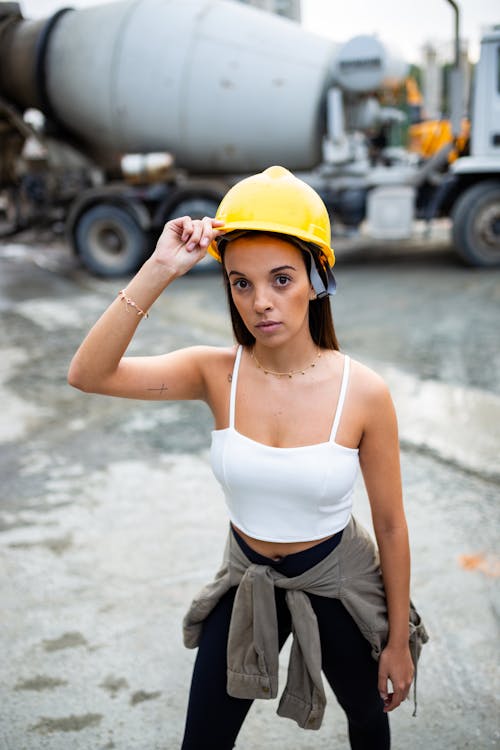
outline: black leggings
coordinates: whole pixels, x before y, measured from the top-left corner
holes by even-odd
[[[308,594],[318,621],[322,652],[322,669],[330,685],[347,716],[349,737],[352,750],[390,750],[389,722],[377,689],[378,665],[371,655],[370,645],[340,601]],[[227,646],[229,626],[236,588],[229,590],[205,620],[193,674],[182,750],[232,749],[253,700],[233,698],[226,692]],[[258,555],[235,533],[235,537],[248,558],[254,563],[272,566],[288,577],[299,575],[318,563],[340,542],[341,533],[305,551],[289,555],[277,561]],[[280,650],[291,631],[290,614],[285,601],[285,589],[275,588]]]

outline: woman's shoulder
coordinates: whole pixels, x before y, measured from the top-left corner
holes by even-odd
[[[201,345],[197,345],[190,348],[195,352],[197,356],[203,359],[207,359],[213,361],[234,361],[238,349],[238,345],[223,346]]]
[[[224,368],[230,368],[232,371],[237,351],[238,346],[221,346],[197,345],[188,348],[189,355],[195,360],[201,368],[209,373],[215,369]]]
[[[238,346],[217,347],[213,346],[199,346],[194,348],[197,361],[204,383],[204,399],[208,404],[216,417],[216,424],[220,419],[220,415],[225,409],[229,399],[229,394]]]
[[[375,403],[387,403],[391,398],[389,389],[385,381],[380,374],[370,367],[356,359],[350,358],[350,388],[359,399],[372,405]]]

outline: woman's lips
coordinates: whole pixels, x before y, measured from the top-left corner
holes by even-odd
[[[274,332],[281,326],[281,322],[271,321],[262,321],[255,326],[262,332],[266,333],[270,333]]]

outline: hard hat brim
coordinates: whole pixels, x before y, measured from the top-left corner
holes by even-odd
[[[243,223],[238,222],[226,223],[219,231],[220,233],[217,239],[212,242],[207,249],[209,254],[219,262],[222,262],[219,250],[217,244],[217,240],[223,239],[226,234],[238,231],[269,232],[289,236],[293,239],[294,236],[313,246],[319,250],[330,267],[335,264],[335,255],[333,250],[334,249],[320,241],[318,237],[312,232],[302,231],[294,228],[293,235],[291,234],[289,225],[281,225],[274,222],[251,221],[247,220]]]

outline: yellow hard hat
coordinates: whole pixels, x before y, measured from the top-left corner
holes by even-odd
[[[241,180],[231,188],[220,203],[215,218],[224,222],[222,238],[227,233],[238,231],[253,231],[274,232],[291,236],[315,246],[328,266],[333,267],[336,259],[331,244],[331,233],[329,217],[325,204],[313,188],[281,166],[273,166],[260,173]],[[208,252],[220,262],[221,258],[216,240],[208,247]]]

